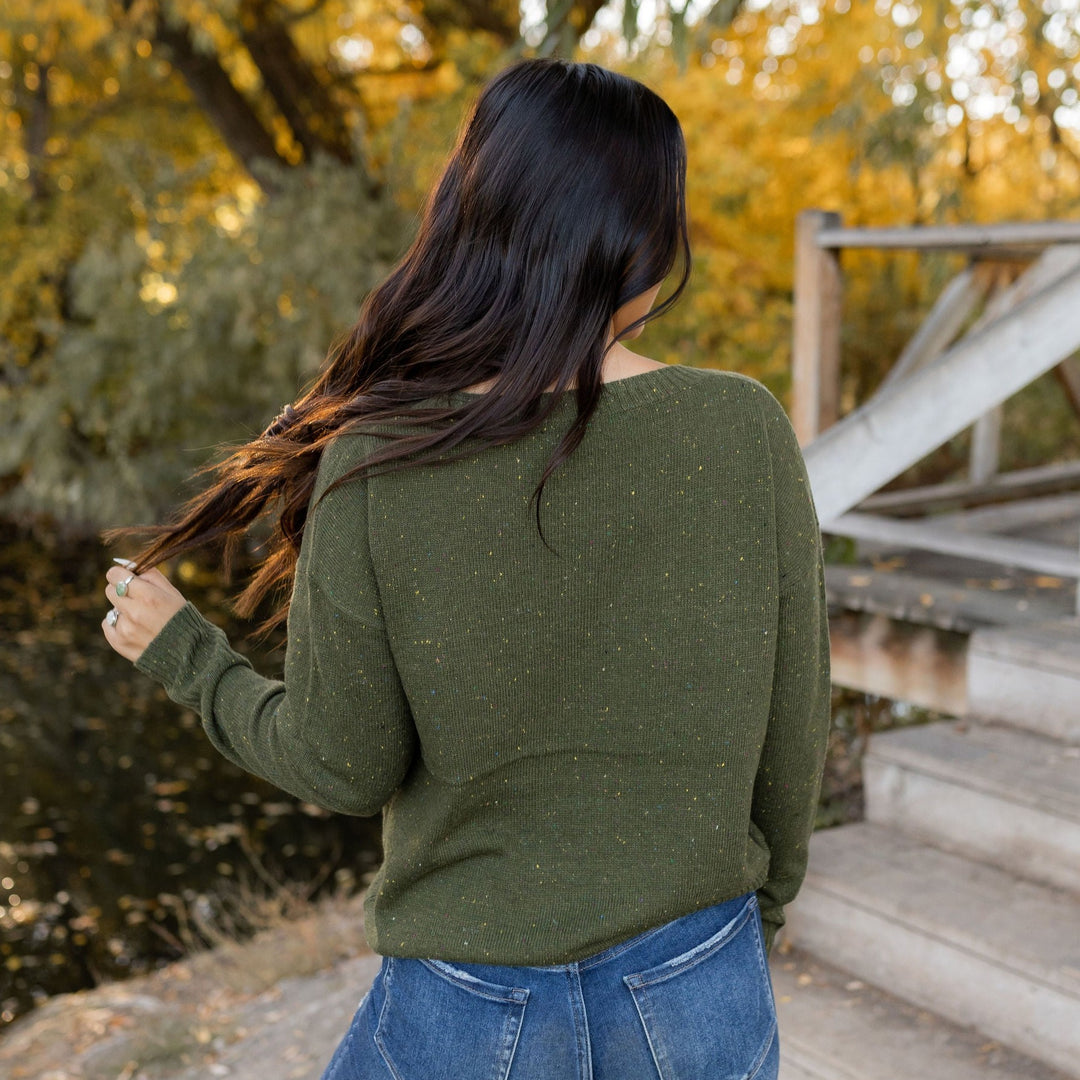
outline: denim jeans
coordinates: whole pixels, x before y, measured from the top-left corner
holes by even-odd
[[[321,1080],[774,1080],[780,1067],[777,1018],[756,893],[752,891],[629,938],[597,954],[572,963],[542,967],[495,965],[386,957]]]

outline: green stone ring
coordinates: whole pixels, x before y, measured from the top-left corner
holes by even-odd
[[[116,588],[117,597],[122,597],[126,595],[128,591],[128,587],[134,575],[130,575],[129,577],[117,583]]]

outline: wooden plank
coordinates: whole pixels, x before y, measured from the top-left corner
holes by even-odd
[[[1000,437],[1003,415],[1003,405],[999,403],[977,419],[973,426],[968,469],[969,480],[976,484],[983,484],[997,473],[1000,459]]]
[[[1073,617],[1063,617],[1041,622],[1030,622],[1022,627],[980,632],[977,647],[982,654],[997,656],[1039,671],[1052,671],[1068,674],[1080,683],[1080,621]]]
[[[884,227],[864,227],[828,228],[818,233],[817,242],[822,248],[874,248],[971,251],[1001,248],[1039,247],[1059,243],[1080,243],[1080,221],[1056,221],[1005,223],[990,225],[923,226],[902,228]]]
[[[804,452],[819,519],[827,524],[974,422],[980,415],[1007,398],[1080,348],[1080,272],[1078,268],[1035,294],[973,336],[969,334],[932,363],[903,380],[884,397],[867,402],[816,438]]]
[[[961,722],[914,724],[874,733],[862,759],[865,819],[907,831],[979,862],[988,862],[1025,879],[1080,894],[1080,761],[1074,749],[1011,725]],[[1023,1071],[1015,1080],[1031,1080]],[[987,1080],[985,1073],[968,1080]]]
[[[969,329],[968,333],[974,333],[1003,315],[1040,288],[1059,277],[1074,265],[1071,261],[1063,267],[1056,255],[1060,249],[1050,248],[1017,279],[1013,265],[982,262],[979,267],[987,272],[985,279],[989,284],[989,296],[983,312]],[[1000,460],[1000,440],[1003,421],[1003,403],[1000,403],[976,420],[972,430],[969,458],[968,477],[972,483],[983,484],[998,472]],[[1068,245],[1067,250],[1072,252],[1077,245]]]
[[[989,283],[987,276],[976,272],[975,268],[969,265],[947,283],[928,314],[874,392],[881,393],[900,379],[941,354],[956,336],[971,313],[986,294]]]
[[[1080,244],[1060,244],[1043,250],[1018,276],[1013,266],[980,261],[979,266],[995,275],[992,285],[992,293],[984,311],[972,326],[970,332],[982,330],[985,326],[1033,295],[1080,266]]]
[[[824,532],[887,544],[895,544],[1032,570],[1041,573],[1080,579],[1080,555],[1073,549],[1037,541],[983,534],[970,534],[954,529],[921,522],[915,522],[851,511],[821,525]]]
[[[980,331],[1033,295],[1080,265],[1080,244],[1066,244],[1046,249],[1021,273],[1015,264],[981,260],[953,279],[908,347],[878,388],[876,394],[886,392],[896,379],[932,360],[945,349],[982,297],[987,297],[984,309],[968,330],[968,335]],[[969,464],[969,480],[974,483],[983,483],[995,474],[999,466],[1002,407],[1000,403],[975,421],[973,428]]]
[[[804,210],[797,216],[796,233],[794,293],[792,422],[801,445],[805,445],[837,420],[839,407],[839,371],[842,282],[837,251],[823,250],[815,238],[823,228],[839,224],[839,214],[814,210]]]
[[[995,1042],[988,1048],[986,1035],[897,998],[865,979],[853,983],[851,973],[800,950],[787,951],[782,930],[776,941],[770,971],[781,1038],[785,1040],[780,1075],[784,1080],[911,1080],[920,1076],[937,1080],[1066,1080],[1060,1071]],[[10,1038],[5,1048],[15,1062],[16,1045]],[[961,829],[966,823],[962,816],[949,822]],[[358,1001],[366,984],[354,994]]]
[[[981,315],[969,329],[969,333],[977,332],[1080,262],[1067,255],[1068,260],[1063,266],[1058,254],[1062,249],[1050,248],[1038,260],[1016,279],[1012,265],[985,263],[980,264],[988,273],[986,280],[990,283],[989,298]],[[998,472],[1000,459],[1000,439],[1003,420],[1003,403],[1000,403],[977,419],[972,429],[968,475],[971,483],[983,484]],[[1077,249],[1077,245],[1068,245],[1065,250],[1070,253]]]
[[[983,484],[973,484],[967,480],[901,489],[873,494],[857,505],[859,510],[871,512],[879,511],[897,516],[923,514],[940,506],[974,506],[1072,490],[1080,487],[1080,461],[1039,466],[998,474]]]
[[[981,629],[972,634],[969,642],[967,674],[970,710],[974,715],[1015,724],[1035,730],[1054,738],[1080,744],[1080,712],[1076,705],[1080,692],[1080,619],[1073,616],[1021,627]]]
[[[1071,492],[1063,494],[1016,500],[1007,504],[993,505],[934,514],[932,520],[935,525],[971,532],[990,533],[1022,530],[1025,526],[1042,524],[1080,518],[1080,493]]]
[[[1080,986],[1074,943],[1080,939],[1080,908],[1074,893],[1017,879],[1013,873],[934,846],[924,839],[865,820],[816,831],[809,840],[807,872],[797,900],[788,907],[781,940],[851,973],[854,979],[872,983],[921,1008],[984,1033],[985,1078],[997,1071],[990,1044],[1010,1046],[1059,1069],[1065,1078],[1076,1080],[1076,1064],[1080,1059],[1080,1027],[1076,1024]],[[867,1078],[880,1073],[873,1065],[821,1071],[817,1077]],[[940,1067],[928,1074],[938,1080],[953,1074]],[[871,1049],[862,1060],[874,1063],[879,1056]]]
[[[900,570],[881,570],[859,565],[829,564],[825,569],[827,595],[830,608],[886,615],[893,619],[964,633],[983,626],[1021,625],[1036,619],[1051,619],[1064,614],[1060,596],[1042,596],[1032,590],[1022,593],[1017,590],[1011,592],[966,586],[958,581]]]
[[[1041,832],[1027,839],[1069,865],[1060,884],[1080,894],[1080,758],[1068,749],[1010,725],[969,723],[932,723],[908,725],[874,733],[866,751],[879,764],[919,773],[942,783],[963,785],[998,804],[984,803],[985,810],[996,819],[992,827],[999,835],[1009,827],[1003,823],[1013,810],[1023,814],[1032,810],[1043,819]],[[976,842],[979,857],[1010,869],[1014,859],[979,829],[967,838]],[[925,805],[920,828],[935,836],[935,808],[933,800]],[[1056,884],[1056,874],[1045,865],[1037,869],[1047,884]],[[966,830],[947,830],[961,844]],[[1060,828],[1072,833],[1071,838],[1052,836]],[[899,809],[888,795],[881,792],[893,809]]]
[[[834,684],[954,715],[964,715],[967,707],[966,697],[965,636],[927,626],[920,627],[891,620],[887,616],[849,612],[830,618],[831,677]]]

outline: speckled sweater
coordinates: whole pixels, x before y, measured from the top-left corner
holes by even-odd
[[[570,963],[689,912],[756,889],[768,951],[805,874],[830,726],[830,665],[821,537],[801,451],[785,411],[763,384],[733,372],[671,366],[607,383],[580,447],[551,475],[542,494],[543,545],[529,499],[550,454],[576,412],[570,392],[538,431],[503,447],[482,447],[465,460],[344,483],[310,513],[296,569],[282,680],[264,678],[190,602],[174,615],[135,662],[177,702],[198,712],[210,741],[225,757],[295,796],[343,815],[381,815],[385,857],[365,899],[366,934],[374,951],[386,955],[519,965]],[[358,432],[338,435],[319,463],[315,495],[384,441]],[[464,403],[472,396],[460,390],[441,399]]]

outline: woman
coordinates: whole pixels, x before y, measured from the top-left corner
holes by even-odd
[[[780,1048],[767,954],[804,877],[829,728],[830,678],[821,539],[801,452],[782,406],[758,381],[729,372],[654,363],[622,345],[679,298],[689,275],[683,132],[667,104],[640,83],[591,64],[541,58],[508,66],[481,93],[426,207],[415,242],[386,281],[366,299],[353,332],[334,348],[316,385],[256,440],[218,466],[220,478],[129,567],[108,570],[106,636],[115,648],[201,716],[207,735],[224,756],[297,796],[343,814],[382,814],[385,859],[365,898],[366,935],[383,963],[323,1077],[516,1080],[776,1078]],[[269,554],[237,606],[246,615],[273,584],[291,585],[284,680],[263,679],[153,565],[221,536],[232,546],[275,498],[283,504]],[[682,275],[671,297],[651,308],[681,251]]]

